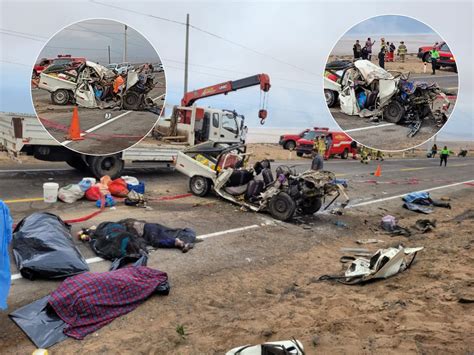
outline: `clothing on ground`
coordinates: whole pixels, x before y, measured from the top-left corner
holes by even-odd
[[[128,313],[136,308],[157,290],[165,294],[169,291],[168,278],[166,273],[143,266],[138,266],[101,273],[85,273],[67,278],[50,296],[48,302],[57,314],[67,325],[64,330],[65,334],[76,339],[81,339],[111,322],[116,318]]]
[[[146,223],[144,227],[144,232],[143,236],[147,243],[152,246],[157,248],[162,247],[167,248],[171,248],[175,247],[175,240],[179,239],[185,243],[195,243],[196,237],[196,233],[192,230],[188,228],[180,229],[175,229],[164,226],[157,223]]]

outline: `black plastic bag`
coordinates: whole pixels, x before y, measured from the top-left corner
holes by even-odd
[[[22,276],[28,279],[32,280],[36,278],[60,278],[74,275],[90,270],[84,258],[74,244],[70,231],[70,226],[63,221],[57,216],[53,214],[42,212],[38,212],[26,217],[17,225],[14,231],[12,240],[13,254],[16,265]]]
[[[47,348],[68,338],[63,332],[63,330],[67,325],[56,313],[48,303],[49,295],[46,296],[11,313],[9,316],[14,323],[22,330],[35,345],[38,348]]]

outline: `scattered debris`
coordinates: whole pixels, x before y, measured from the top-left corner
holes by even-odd
[[[361,244],[372,244],[381,242],[385,242],[384,241],[375,239],[359,239],[361,240],[357,240],[356,243]]]
[[[348,225],[344,222],[337,220],[339,221],[335,221],[334,224],[335,225],[338,227],[342,227],[346,228],[347,226]]]
[[[342,283],[349,284],[358,284],[366,282],[373,279],[386,278],[390,277],[409,268],[415,259],[417,252],[423,249],[423,247],[409,248],[404,248],[402,245],[397,248],[379,249],[370,259],[362,258],[355,259],[350,265],[343,276],[337,275],[333,276],[329,275],[324,275],[319,278],[321,281],[328,280],[337,280]]]
[[[431,219],[433,220],[427,219],[418,219],[415,223],[414,227],[423,233],[429,232],[436,228],[436,219]]]
[[[275,354],[300,355],[304,355],[304,349],[302,344],[300,341],[293,338],[292,340],[269,342],[253,346],[251,345],[240,346],[232,349],[225,354],[227,355],[268,355]]]
[[[398,225],[395,217],[390,215],[387,215],[382,218],[381,225],[382,229],[389,233],[392,236],[403,236],[407,237],[411,236],[411,232],[408,228],[402,227]]]

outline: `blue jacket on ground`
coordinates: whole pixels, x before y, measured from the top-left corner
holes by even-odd
[[[7,299],[9,291],[11,280],[10,266],[9,257],[9,245],[11,241],[12,235],[12,227],[13,221],[10,215],[9,209],[7,205],[0,199],[0,309],[7,309]]]
[[[404,196],[403,199],[406,202],[411,203],[416,200],[419,199],[425,199],[430,198],[430,196],[428,192],[412,192],[414,193],[410,193]]]

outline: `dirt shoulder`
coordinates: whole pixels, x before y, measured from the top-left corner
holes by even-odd
[[[348,210],[344,216],[321,215],[309,225],[280,223],[254,231],[212,240],[221,244],[222,255],[209,256],[209,260],[190,260],[181,272],[170,272],[172,291],[168,297],[154,297],[131,313],[118,319],[82,341],[68,340],[52,348],[51,353],[94,353],[199,354],[220,354],[237,345],[296,337],[302,341],[308,354],[323,353],[448,353],[464,354],[474,349],[474,341],[471,334],[474,321],[473,304],[459,302],[460,298],[474,299],[474,248],[472,199],[474,194],[471,188],[443,195],[451,197],[452,210],[437,208],[429,217],[437,219],[438,225],[435,231],[425,234],[414,233],[410,238],[388,236],[378,229],[380,218],[387,213],[395,215],[403,226],[411,227],[417,219],[428,217],[401,208],[401,200],[393,200],[383,205]],[[373,251],[400,243],[408,247],[425,246],[410,269],[389,279],[360,286],[350,286],[332,282],[316,282],[320,275],[341,273],[346,269],[339,261],[342,247],[367,248]],[[10,326],[7,349],[13,353],[32,349],[31,344]],[[358,245],[356,239],[375,238],[384,241],[378,244]],[[181,324],[184,328],[186,336],[178,335],[175,328]],[[348,228],[334,226],[336,220],[344,222]],[[239,254],[231,253],[238,246]],[[206,248],[205,242],[198,248]]]

